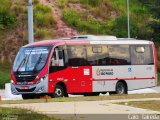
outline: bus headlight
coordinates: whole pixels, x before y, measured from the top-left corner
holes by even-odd
[[[46,79],[47,75],[46,75],[42,77],[37,81],[37,84],[42,82]]]
[[[15,83],[13,80],[9,81],[13,84]]]
[[[42,77],[41,79],[40,77],[40,82],[43,82],[45,78],[46,77]]]

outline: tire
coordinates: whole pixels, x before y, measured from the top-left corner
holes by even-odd
[[[65,97],[65,93],[64,88],[60,85],[56,85],[53,95],[54,98],[61,97]]]
[[[127,87],[125,83],[123,82],[118,82],[116,85],[116,94],[127,94]]]
[[[22,94],[22,98],[25,99],[34,99],[35,97],[35,95],[33,94]]]

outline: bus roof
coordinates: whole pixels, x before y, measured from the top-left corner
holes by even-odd
[[[55,44],[138,44],[136,45],[141,44],[141,45],[144,44],[153,44],[153,42],[151,41],[143,40],[139,40],[131,38],[132,39],[128,38],[117,38],[117,40],[92,40],[86,39],[88,40],[82,39],[84,40],[80,39],[72,39],[74,38],[68,39],[64,39],[58,38],[60,39],[46,40],[41,41],[28,44],[23,47],[39,46],[53,46]]]

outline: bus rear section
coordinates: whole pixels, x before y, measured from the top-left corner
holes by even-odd
[[[139,44],[135,44],[136,41],[132,41],[131,43],[126,41],[122,41],[122,43],[114,42],[113,41],[107,42],[102,42],[97,44],[95,41],[88,44],[84,44],[82,45],[74,43],[71,44],[69,43],[64,46],[62,45],[56,47],[57,51],[63,51],[63,58],[61,53],[59,53],[61,57],[61,61],[66,61],[61,65],[57,65],[55,70],[55,65],[51,66],[50,67],[49,79],[54,80],[49,85],[49,93],[55,90],[57,84],[64,87],[65,90],[56,90],[63,91],[67,90],[67,93],[76,94],[93,95],[97,95],[100,93],[104,93],[109,92],[112,94],[116,93],[119,94],[127,94],[128,90],[134,90],[144,88],[152,87],[156,86],[157,77],[156,76],[156,58],[152,43],[148,41],[143,41]],[[58,56],[53,57],[58,59]],[[53,56],[58,54],[55,53]]]
[[[55,43],[46,48],[38,48],[39,50],[34,50],[32,47],[28,50],[23,51],[21,56],[21,49],[14,62],[13,68],[11,74],[12,81],[11,85],[13,94],[22,94],[23,98],[32,98],[38,95],[47,94],[53,97],[67,97],[69,93],[72,94],[95,95],[99,95],[99,93],[104,93],[108,92],[111,94],[127,94],[128,90],[132,90],[150,87],[156,86],[157,76],[157,67],[156,52],[153,43],[148,41],[128,40],[111,40],[107,41],[77,40],[66,40],[62,41],[57,41],[52,43]],[[34,78],[28,78],[34,75]],[[35,52],[40,51],[42,52]]]

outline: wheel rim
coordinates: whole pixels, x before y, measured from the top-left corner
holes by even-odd
[[[119,84],[117,87],[117,93],[120,94],[124,94],[125,89],[123,85],[124,84]]]
[[[58,88],[55,90],[55,94],[59,97],[62,97],[62,90]]]

